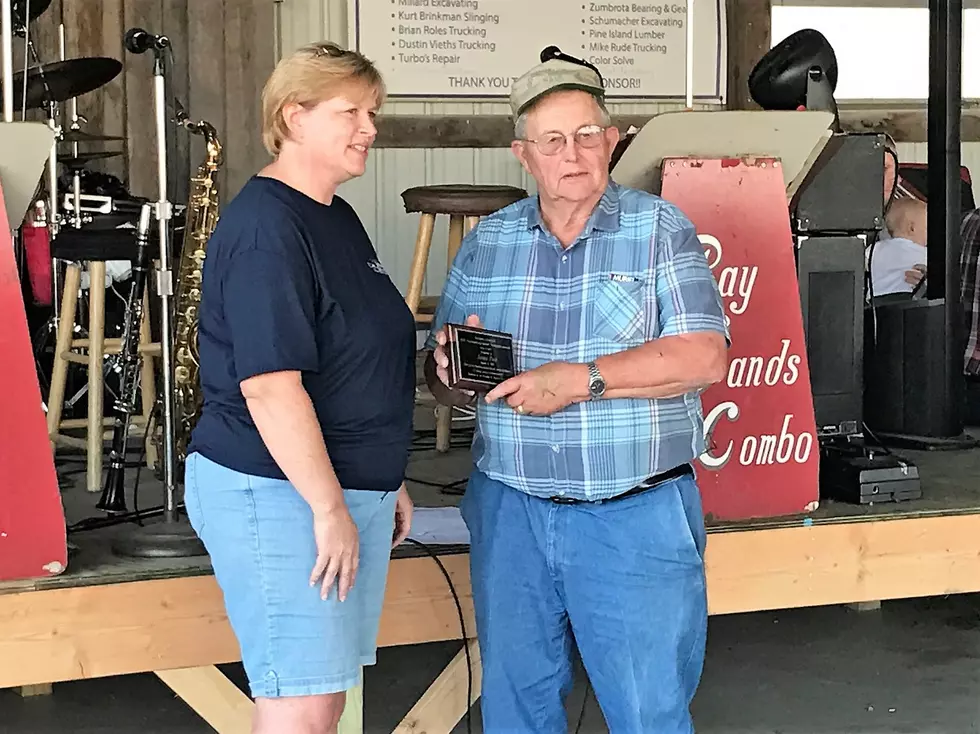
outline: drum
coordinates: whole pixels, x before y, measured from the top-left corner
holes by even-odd
[[[36,305],[43,306],[51,306],[53,302],[53,266],[50,241],[50,233],[46,223],[39,223],[35,220],[26,222],[21,229],[21,235],[25,256],[27,273],[33,299]]]

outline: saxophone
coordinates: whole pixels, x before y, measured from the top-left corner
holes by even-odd
[[[177,476],[182,476],[190,435],[199,418],[203,401],[199,383],[198,312],[201,296],[202,272],[208,241],[217,223],[219,202],[216,174],[222,162],[222,149],[215,128],[206,121],[194,122],[184,119],[179,122],[191,133],[202,135],[206,146],[205,159],[191,178],[182,249],[175,275],[173,360],[175,401],[174,405],[175,459],[178,470]]]

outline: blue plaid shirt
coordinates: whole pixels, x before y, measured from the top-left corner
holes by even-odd
[[[433,333],[447,323],[463,323],[467,315],[477,314],[486,328],[513,334],[517,371],[526,371],[552,361],[583,363],[663,337],[706,330],[727,334],[719,292],[692,224],[678,208],[658,197],[610,183],[579,238],[565,250],[540,219],[537,196],[525,199],[488,216],[465,238],[449,274],[433,322]],[[704,450],[702,409],[698,393],[667,399],[603,399],[574,404],[550,416],[521,416],[502,400],[490,405],[479,401],[473,449],[475,463],[486,475],[531,495],[595,500],[622,493],[646,478],[696,458]]]

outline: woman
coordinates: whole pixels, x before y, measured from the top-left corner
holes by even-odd
[[[373,664],[390,550],[408,534],[413,506],[402,483],[412,436],[416,348],[414,319],[397,289],[386,275],[354,210],[335,193],[339,185],[364,173],[368,151],[376,135],[374,117],[385,96],[380,73],[362,56],[325,43],[299,49],[276,67],[263,92],[263,141],[276,160],[251,179],[225,208],[208,246],[198,328],[204,409],[192,436],[186,468],[186,505],[191,524],[208,549],[256,703],[253,733],[322,734],[335,731],[344,705],[344,691],[358,683],[361,665]]]

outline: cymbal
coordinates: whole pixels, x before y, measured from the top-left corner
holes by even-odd
[[[79,129],[75,130],[69,129],[64,132],[62,138],[62,142],[69,143],[80,143],[106,141],[116,141],[125,140],[125,137],[107,135],[95,133],[89,133]]]
[[[51,0],[30,0],[30,18],[25,17],[25,13],[27,2],[26,0],[12,0],[11,5],[12,20],[14,26],[26,26],[30,21],[34,20],[44,13],[51,4]]]
[[[122,71],[122,65],[118,60],[105,57],[88,57],[48,63],[27,69],[27,109],[42,108],[49,102],[63,102],[95,90],[111,81]],[[24,71],[13,74],[15,110],[23,110],[22,99],[24,79]]]
[[[69,168],[80,168],[90,162],[120,155],[122,155],[122,151],[100,151],[96,152],[81,153],[77,156],[70,156],[60,157],[57,159],[58,163],[62,164]]]

